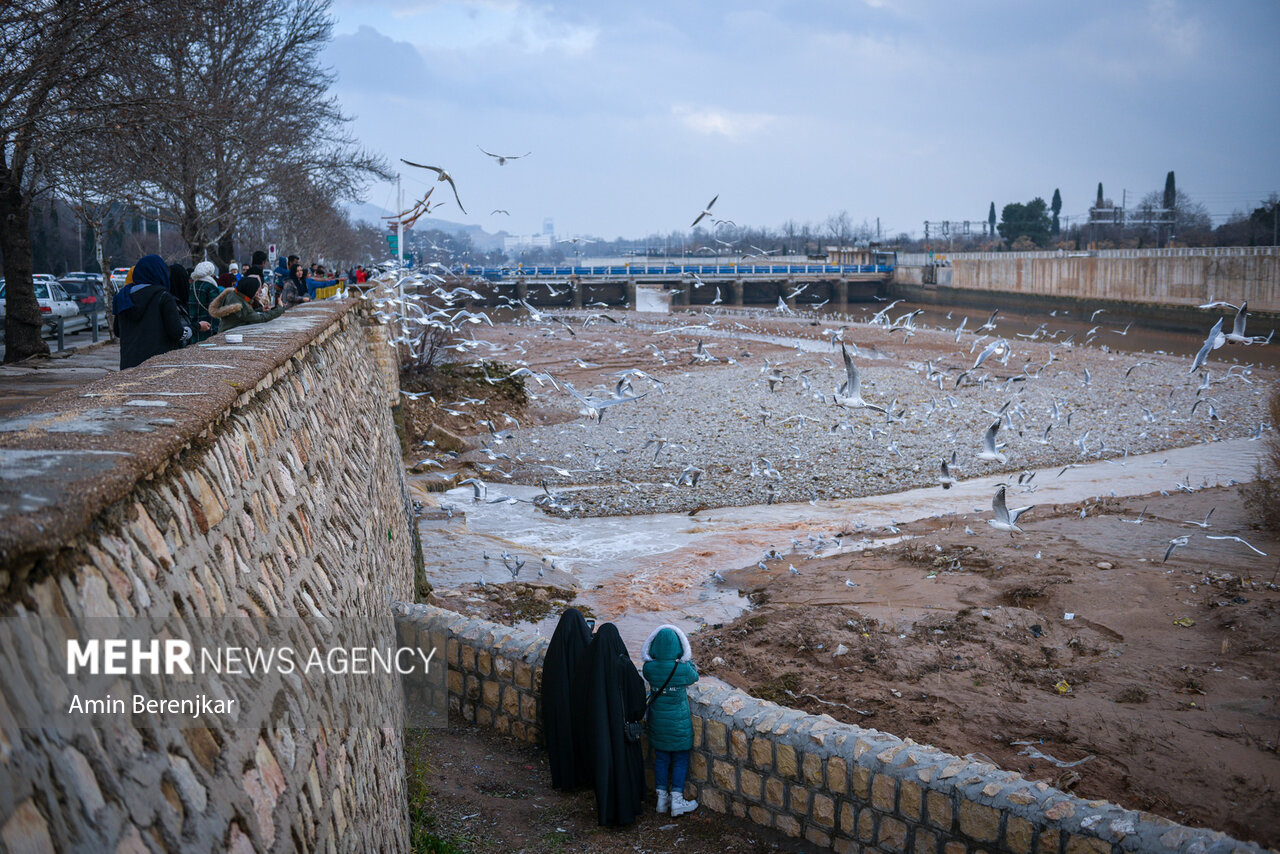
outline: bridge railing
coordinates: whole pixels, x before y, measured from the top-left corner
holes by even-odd
[[[793,275],[820,275],[891,274],[894,268],[889,265],[768,264],[758,265],[724,264],[714,265],[621,265],[599,266],[531,266],[475,267],[465,266],[455,272],[465,275],[482,277],[491,281],[524,278],[582,278],[623,280],[646,277],[690,277],[728,279],[759,277],[775,278]]]

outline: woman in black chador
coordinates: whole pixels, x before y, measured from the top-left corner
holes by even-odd
[[[586,734],[586,707],[579,677],[584,654],[592,639],[590,627],[578,610],[571,608],[565,611],[558,623],[544,657],[541,692],[542,729],[548,754],[553,786],[557,789],[571,791],[590,784],[592,780],[592,769]]]
[[[582,680],[587,725],[586,729],[592,764],[599,825],[624,826],[633,823],[642,810],[645,794],[645,775],[640,740],[628,741],[624,729],[625,721],[639,721],[644,717],[646,702],[645,684],[632,662],[615,625],[607,623],[599,627],[585,653]]]

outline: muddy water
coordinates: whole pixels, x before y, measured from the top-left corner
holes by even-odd
[[[605,620],[614,620],[629,648],[636,652],[652,627],[668,621],[689,630],[731,620],[748,605],[734,589],[712,577],[714,572],[756,563],[771,549],[783,555],[770,570],[786,574],[790,563],[802,571],[805,558],[817,547],[810,536],[827,538],[822,555],[884,545],[901,540],[887,526],[948,514],[965,515],[979,537],[1005,537],[985,524],[999,475],[960,481],[950,490],[932,487],[892,494],[827,502],[722,508],[702,511],[692,517],[684,514],[568,519],[549,516],[530,504],[539,488],[492,484],[486,498],[476,502],[469,487],[429,496],[454,512],[452,518],[421,521],[428,576],[436,586],[447,590],[479,581],[504,582],[512,579],[500,556],[504,551],[525,561],[519,580],[533,581],[542,567],[544,581],[580,589],[579,598]],[[1063,470],[1056,468],[1037,471],[1032,490],[1010,486],[1009,506],[1081,502],[1101,496],[1125,497],[1175,489],[1179,483],[1191,489],[1253,479],[1262,448],[1259,442],[1237,439],[1129,458],[1123,465],[1105,461]],[[1035,511],[1020,520],[1029,541],[1035,538]],[[514,503],[487,503],[501,495],[517,499]],[[1162,554],[1165,542],[1152,542],[1152,555]],[[548,635],[554,626],[549,620],[537,629]],[[838,547],[830,538],[848,531]]]

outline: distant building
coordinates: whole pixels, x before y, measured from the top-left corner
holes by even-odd
[[[541,247],[546,248],[552,247],[556,243],[554,233],[545,233],[543,234],[508,236],[503,239],[504,252],[508,253],[525,249]]]
[[[833,265],[871,265],[892,263],[893,252],[880,249],[878,245],[872,244],[876,248],[868,247],[825,246],[827,256],[827,263]]]

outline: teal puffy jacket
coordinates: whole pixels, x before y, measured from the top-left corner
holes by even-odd
[[[658,690],[671,678],[662,694],[654,699],[647,713],[647,729],[650,743],[655,750],[682,751],[693,747],[693,733],[689,703],[686,688],[698,680],[698,673],[691,659],[691,651],[687,637],[678,627],[666,625],[655,630],[646,641],[643,651],[643,674],[649,685],[649,696]]]

